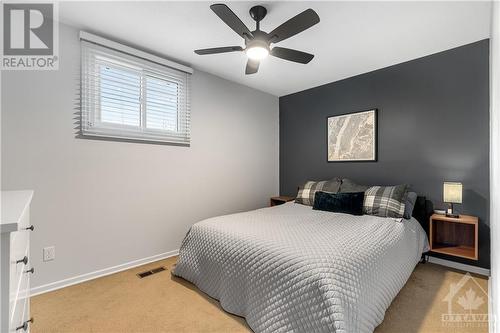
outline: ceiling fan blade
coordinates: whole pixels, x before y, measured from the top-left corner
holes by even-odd
[[[215,12],[218,17],[222,19],[227,25],[244,39],[248,39],[253,38],[253,36],[249,29],[245,25],[227,5],[223,4],[214,4],[209,7]]]
[[[279,58],[299,63],[306,64],[310,62],[314,57],[314,56],[315,55],[304,52],[292,49],[285,48],[279,47],[273,47],[270,53],[272,55]]]
[[[311,9],[307,9],[279,26],[271,32],[269,34],[269,42],[276,43],[283,40],[293,36],[311,27],[320,22],[320,19],[318,15],[315,11]]]
[[[199,55],[203,55],[214,54],[230,52],[239,51],[243,51],[243,48],[239,46],[230,46],[228,47],[220,47],[203,49],[195,50],[194,52]]]
[[[257,60],[248,59],[246,67],[245,74],[253,74],[257,72],[260,64],[261,63]]]

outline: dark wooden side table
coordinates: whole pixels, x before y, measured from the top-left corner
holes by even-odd
[[[474,216],[464,215],[460,215],[459,218],[446,217],[445,215],[433,214],[430,218],[430,247],[432,252],[445,254],[453,256],[475,260],[478,260],[478,218]]]
[[[270,200],[270,207],[283,204],[290,201],[294,201],[295,199],[294,197],[284,196],[278,196],[274,197],[271,197]]]

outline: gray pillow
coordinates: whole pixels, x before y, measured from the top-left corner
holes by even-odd
[[[408,192],[406,198],[405,203],[404,218],[407,219],[411,219],[414,208],[417,198],[417,193],[415,192]]]
[[[336,178],[331,180],[325,181],[307,181],[303,186],[299,187],[299,190],[295,202],[298,203],[311,206],[314,204],[314,198],[317,191],[332,193],[336,193],[339,191],[341,180]]]
[[[405,206],[405,200],[407,192],[407,185],[399,185],[395,186],[373,186],[365,191],[364,205],[363,209],[365,214],[378,216],[382,217],[401,218],[404,216]]]
[[[339,192],[342,193],[348,193],[363,192],[367,190],[370,186],[361,185],[357,184],[351,180],[343,177]]]

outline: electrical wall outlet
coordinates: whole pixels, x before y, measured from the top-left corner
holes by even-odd
[[[55,247],[53,246],[49,246],[51,247],[47,247],[43,248],[43,260],[44,262],[51,261],[55,259]]]

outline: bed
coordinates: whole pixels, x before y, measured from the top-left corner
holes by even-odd
[[[427,237],[420,223],[414,218],[407,220],[384,218],[368,215],[358,216],[314,210],[309,206],[289,202],[279,206],[207,219],[193,225],[181,245],[178,261],[173,274],[194,283],[200,290],[220,301],[222,308],[231,313],[244,317],[254,332],[371,332],[382,322],[386,310],[394,298],[404,285],[424,252],[428,249]]]

